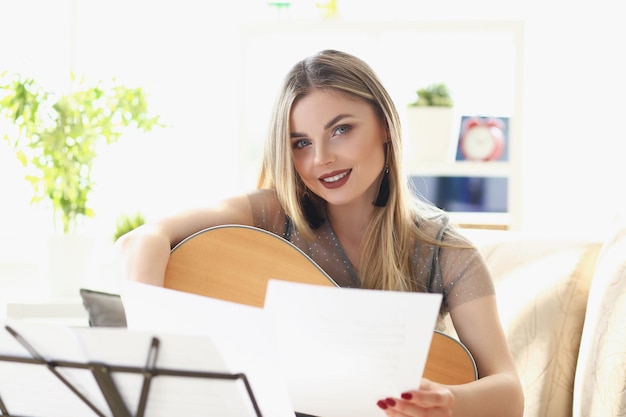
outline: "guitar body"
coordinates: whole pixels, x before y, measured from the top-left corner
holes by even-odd
[[[231,225],[208,228],[187,238],[172,249],[165,275],[164,287],[171,289],[253,306],[263,307],[268,280],[275,278],[293,282],[338,287],[336,283],[313,261],[293,244],[267,231],[248,226]],[[477,378],[476,366],[470,353],[460,342],[442,333],[435,331],[424,371],[424,377],[443,384],[460,384],[472,381]]]

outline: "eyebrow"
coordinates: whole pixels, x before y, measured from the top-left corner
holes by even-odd
[[[324,130],[328,129],[339,121],[344,118],[351,117],[353,117],[353,115],[347,114],[341,114],[328,121],[324,126]]]
[[[327,122],[324,126],[324,130],[328,129],[341,120],[348,117],[353,117],[353,115],[349,114],[339,114]],[[295,132],[291,132],[290,135],[291,138],[306,137],[307,135],[303,133]]]

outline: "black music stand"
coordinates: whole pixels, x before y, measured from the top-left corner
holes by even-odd
[[[143,417],[148,402],[151,383],[154,378],[161,376],[170,376],[188,378],[211,379],[236,381],[240,379],[243,383],[256,417],[263,417],[246,375],[242,373],[231,374],[227,373],[166,369],[155,367],[160,344],[158,337],[152,337],[145,367],[120,366],[96,362],[89,362],[85,363],[66,361],[45,360],[32,346],[27,340],[9,326],[5,326],[6,330],[27,350],[31,357],[24,357],[0,355],[0,361],[40,365],[45,367],[93,411],[98,417],[106,417],[108,416],[95,406],[91,400],[58,371],[59,368],[87,369],[91,372],[111,412],[114,417]],[[143,376],[142,388],[137,409],[134,414],[129,410],[115,384],[112,376],[116,373],[139,374]],[[0,416],[7,417],[26,417],[11,414],[2,400],[0,392]],[[28,416],[32,417],[47,417],[45,416]]]

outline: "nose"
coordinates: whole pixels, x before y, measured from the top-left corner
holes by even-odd
[[[329,164],[333,161],[334,157],[328,145],[323,141],[318,141],[316,144],[315,149],[314,162],[316,166],[321,166]]]

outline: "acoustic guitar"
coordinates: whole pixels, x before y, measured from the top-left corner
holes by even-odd
[[[338,286],[315,262],[297,247],[284,239],[267,231],[249,226],[235,225],[227,225],[209,228],[196,233],[182,241],[172,249],[166,269],[164,287],[171,289],[253,306],[263,307],[267,285],[269,279],[280,279],[293,282],[329,286]],[[455,339],[435,330],[425,366],[424,377],[442,384],[460,384],[472,381],[478,377],[475,363],[468,349]]]

